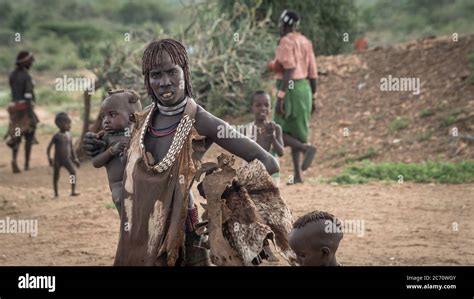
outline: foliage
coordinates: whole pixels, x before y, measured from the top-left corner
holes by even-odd
[[[260,21],[256,21],[255,17],[258,7],[240,6],[236,7],[232,14],[218,12],[215,1],[210,1],[193,6],[192,25],[183,31],[182,38],[188,46],[192,71],[193,85],[197,100],[212,112],[220,116],[224,114],[237,115],[249,110],[250,104],[250,96],[257,89],[269,89],[270,81],[268,75],[265,81],[266,62],[272,58],[277,36],[268,32],[269,14]],[[216,14],[204,13],[207,11],[216,11]],[[234,25],[238,19],[238,26]]]
[[[447,127],[457,122],[459,117],[464,111],[462,108],[455,108],[450,110],[449,110],[445,116],[442,119],[441,125],[444,127]]]
[[[462,33],[471,32],[474,27],[474,19],[472,16],[474,9],[474,2],[471,0],[399,0],[395,1],[387,0],[357,0],[356,2],[360,12],[360,17],[359,28],[365,32],[371,46],[398,43],[433,35],[450,35],[454,33]]]
[[[341,184],[356,184],[365,183],[371,180],[377,180],[398,181],[401,179],[418,183],[428,183],[432,182],[452,184],[474,182],[474,162],[470,161],[465,161],[457,163],[441,162],[436,162],[430,161],[418,164],[414,163],[386,163],[376,164],[366,161],[358,165],[351,165],[346,168],[339,174],[329,180],[329,182],[335,182]]]
[[[32,70],[45,71],[52,71],[65,70],[73,68],[83,68],[85,64],[99,54],[98,49],[105,43],[113,43],[117,40],[123,38],[125,32],[130,32],[131,26],[136,32],[150,27],[149,23],[153,21],[154,27],[162,23],[167,24],[174,19],[176,10],[179,4],[166,0],[147,0],[138,2],[126,0],[93,1],[87,0],[39,0],[35,1],[25,0],[0,0],[0,62],[0,72],[6,73],[12,70],[16,54],[21,50],[32,50],[37,58]],[[21,43],[14,40],[15,33],[20,33],[22,38]]]
[[[357,9],[354,4],[353,0],[344,0],[336,1],[330,0],[308,1],[274,0],[264,0],[258,1],[244,0],[220,1],[220,10],[228,13],[235,10],[235,6],[243,6],[252,7],[257,3],[261,3],[255,13],[257,20],[264,19],[269,11],[271,14],[272,34],[278,35],[277,25],[280,15],[286,9],[295,11],[300,15],[301,19],[299,27],[300,31],[312,41],[315,51],[319,55],[332,55],[341,53],[352,49],[352,44],[356,37],[357,31]],[[344,33],[348,33],[349,41],[344,41]]]
[[[117,16],[117,20],[126,24],[141,24],[147,21],[158,23],[164,25],[168,24],[172,19],[174,17],[174,13],[170,10],[168,6],[162,5],[157,5],[155,1],[141,1],[137,2],[128,2],[124,3],[118,11]]]
[[[250,95],[257,89],[268,89],[270,82],[269,78],[265,79],[265,61],[270,59],[276,41],[274,35],[268,34],[267,18],[259,22],[252,21],[256,8],[243,7],[233,15],[219,14],[213,1],[194,4],[187,10],[193,13],[189,16],[191,26],[185,28],[177,35],[187,48],[192,72],[192,82],[196,100],[207,109],[218,116],[229,115],[238,115],[249,110],[250,104]],[[146,98],[146,93],[141,72],[141,56],[147,43],[152,40],[166,37],[163,32],[156,29],[138,33],[133,37],[134,43],[127,43],[122,41],[105,45],[100,52],[101,59],[90,63],[90,69],[97,75],[99,83],[106,88],[133,88]],[[234,32],[233,23],[236,19],[240,19],[240,26]],[[146,105],[146,101],[141,102]]]

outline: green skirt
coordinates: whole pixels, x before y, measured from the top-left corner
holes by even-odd
[[[303,79],[301,80],[294,80],[294,85],[292,89],[288,88],[284,100],[284,108],[285,112],[283,116],[276,113],[275,109],[276,105],[274,105],[273,116],[274,121],[281,126],[283,132],[297,139],[303,143],[308,143],[309,129],[311,116],[312,102],[311,89],[308,79]],[[278,91],[282,80],[276,80],[276,86]]]

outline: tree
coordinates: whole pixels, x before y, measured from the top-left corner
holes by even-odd
[[[244,0],[230,0],[228,1],[223,1],[220,6],[221,11],[229,12],[241,5],[249,6],[254,5],[259,5],[255,17],[262,18],[270,11],[272,23],[273,33],[277,35],[277,30],[278,20],[282,12],[286,9],[295,11],[300,15],[301,19],[299,28],[301,32],[311,40],[317,54],[332,55],[341,53],[352,48],[352,43],[356,39],[357,27],[357,16],[358,12],[353,0],[341,0],[337,1],[331,0],[305,1],[277,0],[262,0],[258,1]],[[344,40],[345,33],[347,33],[348,41]]]

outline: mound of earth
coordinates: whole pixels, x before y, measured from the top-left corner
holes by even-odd
[[[458,161],[474,158],[474,83],[472,71],[468,65],[468,56],[474,52],[474,34],[459,36],[458,42],[453,41],[452,37],[430,38],[409,43],[382,48],[374,48],[367,51],[351,55],[321,56],[317,58],[320,75],[318,91],[319,106],[311,124],[312,130],[312,142],[319,146],[318,163],[321,168],[336,169],[344,166],[346,162],[368,159],[378,162],[386,161],[417,162],[428,160]],[[383,91],[381,83],[389,79],[412,78],[419,81],[419,95],[414,89],[406,91]]]

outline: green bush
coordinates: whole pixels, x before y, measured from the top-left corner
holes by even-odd
[[[0,28],[0,45],[6,46],[10,46],[13,45],[14,41],[14,37],[15,32],[13,30],[5,28]]]
[[[87,42],[99,40],[103,39],[106,35],[106,32],[96,26],[92,23],[86,22],[71,22],[53,21],[50,21],[39,24],[39,29],[40,29],[46,32],[51,32],[55,33],[58,37],[66,37],[70,39],[73,43]]]
[[[3,90],[0,90],[0,107],[5,107],[9,105],[11,101],[11,94],[9,90],[7,89]]]
[[[192,73],[193,87],[199,102],[211,112],[220,116],[226,115],[239,115],[249,111],[251,94],[258,89],[268,89],[272,83],[266,71],[266,62],[273,57],[277,36],[269,33],[268,24],[270,20],[268,15],[263,20],[255,21],[255,16],[258,6],[240,6],[240,9],[227,13],[219,13],[213,1],[191,8],[193,13],[191,17],[195,24],[184,33],[184,39],[188,47],[192,46],[190,53],[190,62],[192,66]]]
[[[442,126],[447,127],[457,122],[459,115],[460,115],[465,111],[461,108],[456,108],[449,111],[448,112],[442,119],[441,124]]]
[[[472,0],[438,0],[434,1],[430,0],[399,0],[395,1],[389,0],[375,0],[371,1],[361,0],[356,0],[357,6],[360,10],[359,27],[365,31],[371,46],[390,44],[412,40],[432,35],[442,36],[443,35],[451,35],[455,32],[459,34],[472,32],[474,25],[474,18],[471,17],[474,10],[474,4]]]
[[[17,54],[12,51],[7,51],[5,50],[0,56],[0,72],[2,72],[7,78],[9,73],[11,71],[12,71],[15,65],[15,59],[16,55]]]
[[[300,31],[313,42],[313,46],[317,55],[333,55],[352,50],[352,46],[357,34],[357,26],[358,10],[353,0],[341,0],[337,1],[329,0],[307,1],[279,0],[264,0],[260,1],[244,0],[233,0],[229,1],[220,1],[220,10],[227,13],[234,12],[244,5],[248,7],[254,7],[257,3],[261,3],[255,13],[256,21],[264,19],[268,11],[272,12],[271,17],[273,30],[270,34],[278,35],[277,25],[279,17],[285,9],[292,10],[298,13],[301,18],[300,27]],[[343,41],[344,33],[348,34],[348,42]]]
[[[154,1],[143,1],[138,2],[125,2],[122,6],[118,11],[117,16],[117,20],[126,24],[141,24],[150,21],[160,23],[161,25],[165,25],[171,21],[174,16],[166,4]]]
[[[13,31],[23,33],[30,27],[31,23],[30,12],[27,10],[24,9],[20,10],[14,11],[10,17],[10,22],[9,26]]]
[[[375,164],[367,161],[357,165],[352,165],[346,168],[339,174],[329,180],[329,182],[335,182],[345,184],[363,183],[372,180],[399,181],[402,177],[403,181],[410,181],[418,183],[428,183],[433,182],[451,184],[465,183],[474,182],[474,161],[465,161],[457,163],[443,162],[436,162],[430,161],[418,164],[414,163],[387,163]]]
[[[0,137],[3,138],[7,132],[8,130],[8,125],[0,125]]]
[[[37,96],[37,101],[39,105],[52,106],[60,106],[71,102],[72,100],[67,94],[66,92],[56,91],[52,89],[40,89],[37,93],[36,98]]]

